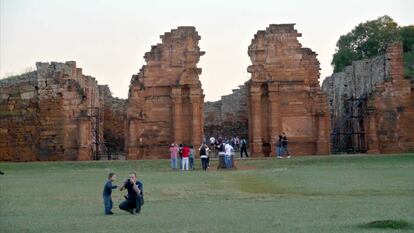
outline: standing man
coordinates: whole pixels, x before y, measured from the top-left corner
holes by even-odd
[[[182,156],[183,148],[183,144],[181,144],[179,145],[178,156],[178,161],[180,168],[181,170],[182,168]]]
[[[231,168],[233,167],[231,159],[233,148],[230,144],[226,143],[224,148],[225,150],[225,156],[226,168]]]
[[[243,151],[246,155],[246,157],[249,157],[247,151],[247,142],[245,138],[243,137],[241,137],[240,145],[241,143],[240,157],[243,157]]]
[[[283,142],[283,138],[282,135],[279,135],[276,143],[276,157],[278,158],[282,158],[283,154],[283,150],[282,146]]]
[[[130,172],[129,174],[129,178],[125,180],[123,184],[120,189],[120,191],[127,189],[128,195],[126,196],[126,200],[122,202],[119,206],[120,209],[123,210],[130,212],[132,214],[140,213],[142,205],[144,204],[143,191],[143,186],[142,182],[138,181],[136,177],[136,173],[134,172]]]
[[[178,169],[177,168],[177,159],[178,151],[179,149],[177,145],[173,143],[173,145],[172,143],[169,149],[170,151],[171,167],[174,170]]]
[[[236,135],[235,140],[235,151],[238,151],[240,148],[240,140]]]
[[[289,158],[291,157],[289,152],[288,149],[288,140],[285,133],[283,131],[282,136],[283,136],[282,143],[283,151],[283,155],[286,154],[288,159]]]

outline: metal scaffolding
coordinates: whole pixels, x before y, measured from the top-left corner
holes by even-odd
[[[366,104],[367,100],[367,95],[363,95],[357,98],[352,97],[345,100],[345,109],[344,113],[342,117],[334,118],[332,120],[333,124],[333,130],[331,135],[332,145],[332,153],[365,153],[367,150],[367,146],[365,138],[364,120],[364,116],[367,108]]]
[[[94,151],[92,148],[92,159],[95,160],[99,160],[100,158],[100,144],[102,144],[100,141],[100,127],[101,115],[100,108],[96,107],[90,107],[88,112],[88,116],[91,117],[91,129],[92,145],[94,145]]]

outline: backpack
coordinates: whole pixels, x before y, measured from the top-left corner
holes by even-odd
[[[200,150],[200,155],[207,155],[206,150],[207,149],[203,146]]]
[[[244,147],[246,147],[246,140],[244,138],[241,142],[241,146]]]

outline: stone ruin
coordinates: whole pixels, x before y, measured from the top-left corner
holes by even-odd
[[[56,63],[44,63],[38,62],[36,71],[9,79],[1,80],[1,119],[0,123],[1,133],[0,155],[2,160],[28,161],[39,160],[86,160],[90,158],[91,152],[97,148],[89,146],[94,138],[91,131],[91,126],[96,119],[92,119],[89,113],[92,109],[100,105],[97,83],[94,78],[82,75],[82,70],[76,67],[76,62]]]
[[[159,158],[169,158],[169,145],[172,143],[193,145],[198,148],[203,141],[203,113],[204,97],[198,75],[201,74],[201,69],[196,67],[200,57],[205,53],[200,51],[198,44],[200,37],[194,27],[179,27],[161,36],[162,43],[152,46],[151,51],[144,55],[146,63],[137,75],[132,76],[129,90],[126,125],[126,159]]]
[[[355,153],[359,152],[378,153],[393,153],[414,151],[414,82],[404,78],[403,67],[403,50],[401,44],[394,44],[388,48],[386,54],[370,59],[355,61],[343,71],[326,78],[323,83],[323,89],[328,95],[332,128],[332,151],[336,153]]]
[[[308,48],[302,48],[297,38],[301,36],[294,28],[294,24],[273,24],[264,30],[259,30],[252,40],[248,50],[252,65],[248,67],[248,72],[252,74],[248,84],[249,133],[250,149],[252,155],[261,155],[270,151],[275,154],[276,137],[283,132],[287,135],[289,142],[289,149],[292,154],[296,155],[329,154],[330,150],[329,141],[330,124],[328,104],[326,97],[319,85],[319,63],[316,58],[317,54]]]
[[[369,60],[357,61],[343,71],[325,79],[323,84],[324,94],[319,85],[319,64],[314,51],[302,47],[297,38],[301,36],[294,28],[294,24],[272,25],[255,35],[247,51],[253,64],[247,68],[252,78],[230,94],[215,102],[207,102],[204,107],[204,97],[199,78],[202,70],[196,66],[202,54],[198,45],[200,37],[194,27],[179,27],[161,36],[162,43],[152,46],[151,51],[145,54],[146,63],[137,75],[132,75],[128,100],[114,98],[107,85],[99,85],[94,78],[82,74],[82,69],[76,67],[76,62],[56,63],[36,63],[37,70],[17,76],[0,80],[0,161],[73,160],[86,160],[97,159],[109,149],[114,153],[126,153],[126,159],[159,158],[168,158],[168,147],[170,143],[181,143],[199,146],[204,137],[217,136],[230,137],[234,135],[249,138],[250,154],[256,156],[275,152],[276,136],[283,132],[289,137],[289,151],[295,155],[322,154],[346,152],[391,153],[414,151],[414,82],[404,78],[402,44],[391,45],[386,54]]]
[[[231,138],[234,136],[248,138],[248,119],[247,98],[248,90],[246,85],[242,85],[238,88],[233,90],[231,94],[222,96],[219,101],[211,102],[206,102],[204,106],[204,134],[208,140],[211,136],[216,137],[220,136],[224,138]]]
[[[101,109],[105,102],[96,79],[82,74],[82,69],[77,67],[74,61],[63,63],[54,62],[50,63],[36,62],[36,71],[5,79],[0,81],[0,161],[70,160],[88,160],[97,158],[99,151],[105,149],[102,144],[104,133],[104,115]]]

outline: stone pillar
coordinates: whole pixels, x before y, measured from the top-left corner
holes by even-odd
[[[329,139],[327,136],[329,137],[329,131],[328,133],[329,126],[329,122],[325,113],[319,113],[318,115],[317,113],[318,123],[318,128],[317,149],[316,154],[321,155],[329,154],[330,150]]]
[[[91,148],[91,123],[90,118],[85,116],[86,117],[81,117],[79,120],[78,141],[78,160],[90,160],[92,159]]]
[[[173,133],[173,139],[174,143],[181,143],[182,141],[182,114],[182,104],[181,89],[179,88],[173,88],[172,91],[172,100],[173,104],[172,115],[173,113],[172,119],[173,127],[172,125]]]
[[[199,116],[203,116],[200,113],[202,108],[201,107],[201,102],[202,98],[199,97],[201,96],[191,96],[190,100],[191,102],[192,117],[192,121],[191,128],[192,126],[191,137],[191,144],[195,147],[193,148],[199,148],[202,142],[202,118]],[[196,149],[194,150],[197,151]]]
[[[368,125],[369,123],[368,128],[367,139],[368,149],[367,153],[372,154],[380,154],[379,145],[377,133],[376,121],[375,112],[377,110],[373,109],[369,109],[368,111],[367,109]]]
[[[127,144],[127,158],[125,158],[129,160],[133,159],[137,159],[139,150],[138,151],[139,146],[138,129],[138,120],[136,119],[129,119],[129,122],[127,122],[128,126],[128,130],[127,131],[128,135],[127,136],[128,140],[126,144]]]
[[[271,133],[270,131],[271,143],[271,156],[275,156],[276,152],[275,149],[278,138],[278,135],[281,134],[280,123],[279,99],[279,97],[280,97],[278,92],[270,92],[269,94],[270,108],[270,120],[270,127]]]
[[[252,129],[251,130],[252,134],[251,137],[250,154],[253,156],[262,154],[262,145],[261,124],[261,93],[259,92],[253,92],[255,93],[251,93],[250,98],[251,103],[249,104],[251,105],[250,114],[252,123],[251,124]]]

